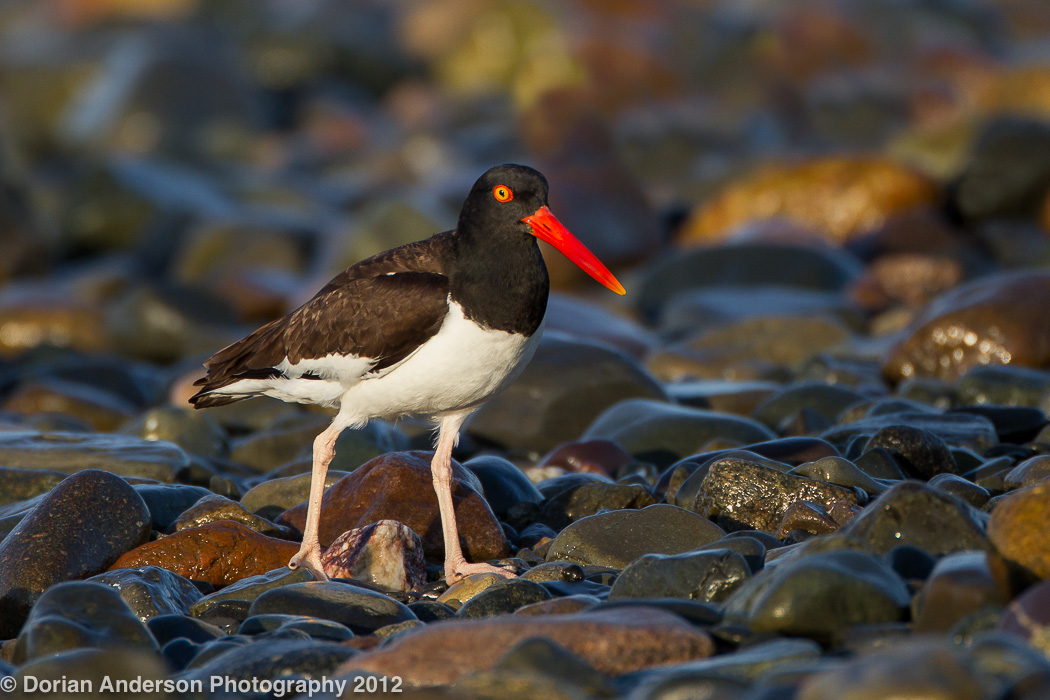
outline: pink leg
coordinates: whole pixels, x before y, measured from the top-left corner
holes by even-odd
[[[328,580],[328,576],[324,573],[320,558],[321,552],[318,535],[321,504],[328,467],[335,453],[334,445],[343,428],[332,425],[316,437],[313,446],[313,463],[307,515],[302,544],[298,553],[292,557],[288,565],[290,569],[297,569],[304,565],[316,580]]]
[[[501,568],[482,563],[468,563],[463,555],[459,540],[451,490],[452,469],[451,464],[451,452],[458,439],[459,429],[470,412],[448,415],[442,418],[439,425],[439,436],[431,466],[434,486],[438,501],[442,524],[445,553],[445,577],[447,582],[451,584],[469,575],[477,573],[494,573],[507,578],[514,577],[513,573]]]

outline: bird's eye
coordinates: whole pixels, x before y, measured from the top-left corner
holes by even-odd
[[[506,185],[499,185],[493,188],[494,197],[500,202],[507,202],[513,199],[513,192]]]

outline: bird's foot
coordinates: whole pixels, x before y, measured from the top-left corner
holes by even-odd
[[[297,554],[292,557],[287,566],[293,570],[304,568],[308,570],[316,581],[326,581],[330,578],[325,574],[321,560],[319,546],[308,547],[304,545]]]
[[[463,560],[456,562],[446,562],[445,569],[445,576],[446,582],[450,585],[457,582],[470,575],[481,573],[492,573],[504,578],[513,578],[517,576],[516,571],[484,563],[470,563]]]

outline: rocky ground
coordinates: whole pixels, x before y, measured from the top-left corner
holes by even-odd
[[[12,1],[0,6],[0,634],[1,693],[13,697],[335,697],[338,690],[426,697],[806,700],[904,698],[1027,700],[1050,697],[1050,70],[1050,15],[1043,0],[736,2],[264,1]],[[446,586],[438,512],[428,471],[429,425],[412,419],[344,432],[336,447],[320,532],[332,581],[319,583],[286,568],[303,528],[312,439],[330,420],[326,412],[260,399],[196,413],[185,403],[203,358],[300,303],[337,271],[368,254],[451,227],[469,184],[492,163],[529,162],[549,176],[553,211],[625,282],[627,297],[615,299],[555,254],[548,257],[555,290],[540,351],[519,381],[472,416],[455,456],[454,495],[467,557],[517,568],[514,580],[481,575]],[[115,696],[103,684],[139,680]]]

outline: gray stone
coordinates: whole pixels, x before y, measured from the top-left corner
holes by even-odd
[[[121,476],[146,478],[164,482],[173,482],[179,474],[189,467],[189,458],[178,446],[162,441],[149,441],[125,435],[93,433],[40,433],[12,431],[0,433],[0,464],[14,468],[47,469],[69,474],[88,469],[99,469]]]
[[[190,606],[202,597],[200,590],[189,580],[170,571],[154,566],[147,566],[137,569],[117,569],[92,576],[87,581],[106,585],[116,589],[126,604],[141,620],[146,621],[155,617],[174,614],[185,615],[189,614]]]
[[[630,564],[618,577],[609,594],[609,600],[629,598],[685,598],[707,602],[721,603],[751,576],[750,567],[742,555],[727,549],[706,549],[671,556],[654,554],[644,555]]]
[[[411,611],[403,604],[382,594],[360,587],[334,581],[319,582],[312,581],[279,587],[260,595],[251,605],[249,615],[276,613],[306,615],[334,621],[347,626],[356,634],[368,634],[385,625],[415,619]]]

